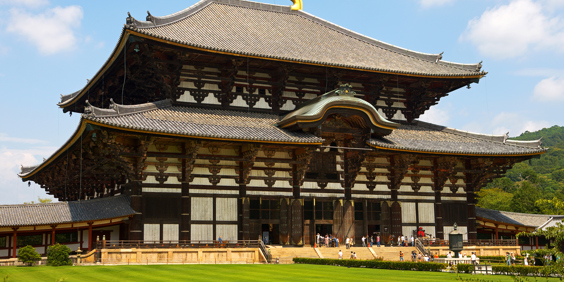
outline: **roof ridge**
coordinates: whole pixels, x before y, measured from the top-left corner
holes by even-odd
[[[172,106],[172,101],[168,99],[140,104],[130,105],[117,104],[110,98],[110,105],[108,109],[96,107],[92,105],[86,99],[86,104],[83,116],[88,117],[111,117],[128,115],[140,113],[149,111],[157,109],[167,108]]]
[[[515,212],[505,211],[490,209],[479,207],[477,205],[476,209],[477,208],[485,210],[494,211],[502,213],[507,213],[519,215],[533,216],[537,216],[539,217],[543,216],[548,217],[553,217],[564,216],[564,215],[557,215],[539,214],[534,214]]]
[[[418,120],[416,125],[421,125],[424,127],[430,128],[457,135],[480,140],[485,141],[500,143],[507,145],[522,147],[535,148],[542,148],[542,138],[538,140],[529,140],[525,141],[515,142],[515,140],[509,140],[509,133],[503,135],[499,135],[478,133],[442,126],[431,123]]]
[[[442,53],[438,54],[433,54],[420,52],[401,47],[385,42],[376,39],[351,30],[301,10],[295,11],[291,10],[290,6],[263,3],[245,0],[201,0],[195,4],[181,11],[165,16],[159,17],[151,15],[149,11],[146,21],[140,21],[130,16],[127,19],[128,27],[136,29],[145,29],[158,27],[168,25],[185,19],[197,13],[211,4],[214,3],[252,9],[289,14],[303,17],[316,23],[357,40],[391,52],[428,62],[432,62],[449,67],[479,73],[482,67],[482,62],[475,64],[465,64],[446,61],[442,61]]]

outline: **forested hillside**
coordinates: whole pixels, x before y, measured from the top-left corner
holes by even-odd
[[[478,206],[485,208],[526,213],[560,214],[564,214],[564,126],[555,126],[534,132],[526,132],[519,136],[511,139],[518,140],[535,140],[542,137],[543,145],[549,148],[548,152],[544,154],[539,158],[516,164],[513,168],[506,173],[505,177],[497,179],[478,192]]]

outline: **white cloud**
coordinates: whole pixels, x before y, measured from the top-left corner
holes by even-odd
[[[50,2],[46,0],[0,0],[0,5],[19,6],[24,6],[32,8],[35,8],[43,6],[48,4]]]
[[[450,118],[450,116],[447,110],[444,110],[436,106],[435,106],[433,107],[432,107],[423,114],[419,119],[419,120],[435,124],[443,125],[447,123]]]
[[[18,143],[33,144],[37,144],[46,143],[46,142],[42,140],[25,138],[12,137],[6,136],[8,135],[4,133],[0,133],[0,142],[11,142]],[[2,74],[0,74],[0,77],[4,75]]]
[[[11,18],[7,28],[7,31],[20,35],[36,46],[41,54],[49,55],[64,51],[72,50],[76,47],[77,41],[74,30],[80,26],[83,15],[83,9],[79,6],[70,6],[66,7],[56,7],[39,14],[33,14],[17,9],[11,9]]]
[[[560,101],[564,101],[564,76],[560,77],[551,77],[543,80],[538,83],[535,87],[533,93],[533,98],[541,101],[552,102]]]
[[[559,50],[564,42],[564,22],[558,17],[550,17],[549,2],[534,2],[530,0],[515,0],[506,5],[497,6],[484,12],[480,17],[469,21],[466,31],[461,35],[460,39],[470,42],[475,45],[482,54],[500,59],[517,57],[523,55],[532,50],[554,49]]]
[[[441,6],[452,3],[455,1],[453,0],[420,0],[420,5],[424,8],[429,8],[435,6]]]
[[[505,135],[508,131],[510,136],[518,136],[526,131],[535,131],[551,126],[547,121],[526,120],[523,114],[503,112],[497,115],[492,119],[488,120],[488,122],[474,122],[464,125],[461,129],[472,132],[499,135]]]
[[[2,196],[0,199],[0,204],[14,204],[32,201],[37,201],[37,197],[39,196],[43,198],[47,196],[44,190],[40,189],[35,183],[31,188],[16,175],[21,171],[21,165],[28,166],[39,164],[42,156],[49,156],[57,148],[51,147],[41,147],[25,150],[15,150],[2,147],[0,150],[0,193]]]

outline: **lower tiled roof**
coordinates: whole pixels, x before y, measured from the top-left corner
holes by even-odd
[[[280,129],[275,126],[279,119],[277,115],[264,113],[198,108],[178,106],[173,106],[169,100],[162,101],[134,106],[128,106],[114,105],[112,109],[102,109],[91,107],[87,109],[88,114],[82,115],[85,119],[107,125],[121,128],[160,133],[183,135],[187,137],[198,137],[248,141],[262,141],[288,143],[320,143],[324,140],[312,134],[300,132],[293,132]]]
[[[476,215],[477,217],[503,223],[514,225],[533,227],[537,228],[546,223],[550,219],[555,215],[531,214],[519,213],[494,210],[476,207]]]
[[[501,135],[500,136],[471,133],[419,121],[414,124],[403,124],[389,135],[383,137],[370,139],[369,144],[376,147],[394,150],[401,150],[419,152],[454,154],[485,155],[516,155],[539,154],[544,152],[548,149],[542,147],[540,141],[531,141],[523,142],[507,140],[507,136]]]
[[[134,214],[135,212],[130,206],[130,197],[125,195],[81,201],[51,203],[45,204],[36,204],[4,205],[0,206],[0,227],[11,227],[58,224],[99,220],[126,217]]]

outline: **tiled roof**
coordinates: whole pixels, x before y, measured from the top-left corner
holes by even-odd
[[[129,17],[127,28],[150,36],[203,49],[275,59],[387,72],[439,76],[457,76],[480,75],[486,74],[480,71],[481,64],[460,64],[442,61],[442,54],[426,54],[408,50],[367,37],[321,19],[302,11],[292,11],[289,6],[274,5],[240,0],[203,0],[188,8],[171,15],[163,17],[148,16],[148,21],[140,21]]]
[[[554,215],[532,214],[519,213],[494,210],[476,207],[476,216],[481,218],[488,219],[493,221],[515,225],[533,227],[537,228],[546,223],[550,219],[554,217]],[[563,217],[561,216],[555,216],[558,217]]]
[[[468,132],[445,127],[419,121],[411,125],[403,124],[389,135],[383,137],[370,139],[369,144],[376,147],[384,149],[434,153],[482,155],[517,155],[540,154],[548,150],[542,147],[542,143],[540,140],[534,141],[519,141],[507,140],[507,135],[487,135]]]
[[[130,196],[122,195],[119,196],[82,201],[64,202],[42,204],[4,205],[0,206],[0,226],[7,227],[41,225],[58,224],[89,221],[125,217],[132,215],[136,212],[130,206]]]
[[[173,106],[170,100],[161,101],[132,106],[125,106],[113,104],[111,109],[102,109],[90,106],[85,110],[84,119],[111,126],[127,129],[131,129],[143,131],[181,135],[188,137],[218,138],[223,139],[247,141],[260,141],[290,143],[319,143],[324,140],[308,133],[285,131],[274,126],[278,121],[278,116],[270,114],[239,111]]]

